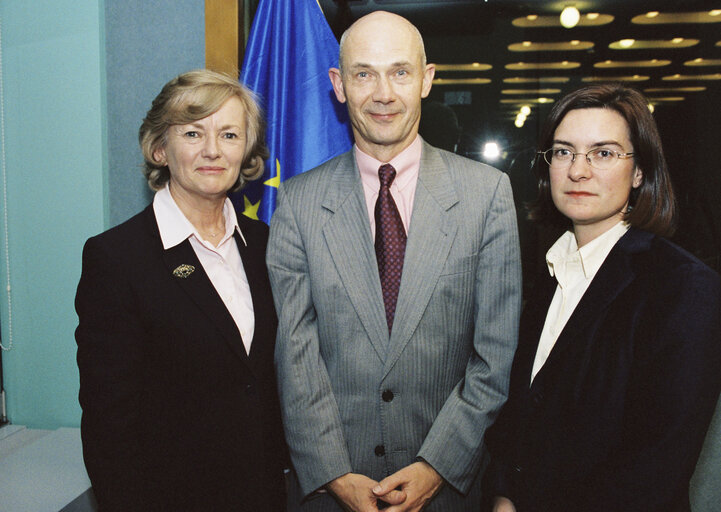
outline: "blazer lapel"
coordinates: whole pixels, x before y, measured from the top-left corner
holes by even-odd
[[[448,211],[459,201],[447,169],[438,151],[424,142],[419,174],[414,200],[413,211],[408,234],[403,270],[393,329],[391,335],[389,355],[385,365],[385,375],[389,372],[413,334],[422,318],[441,273],[458,229],[457,224]]]
[[[375,253],[361,180],[351,150],[338,164],[322,206],[334,214],[322,229],[333,261],[349,295],[351,302],[359,317],[377,354],[381,360],[385,360],[388,333]]]
[[[550,371],[569,346],[581,339],[591,339],[587,336],[581,336],[582,332],[597,318],[601,312],[605,311],[624,289],[635,279],[636,275],[632,262],[633,253],[642,247],[646,238],[645,234],[631,228],[617,243],[611,251],[602,265],[560,334],[546,362],[539,372],[534,382],[541,380],[545,370]]]
[[[234,352],[249,366],[249,361],[238,329],[232,317],[215,289],[197,257],[189,241],[189,239],[173,247],[163,251],[163,259],[168,271],[169,278],[177,284],[208,318],[209,324],[218,330]],[[186,277],[178,277],[173,273],[180,265],[190,265],[194,267],[193,272]],[[153,216],[157,237],[157,222]]]
[[[512,385],[521,386],[523,390],[528,390],[530,385],[530,378],[541,334],[549,308],[557,286],[557,280],[548,273],[537,277],[531,299],[524,307],[519,334],[519,343],[515,358],[512,379]],[[534,381],[538,380],[538,375]]]
[[[249,230],[242,231],[248,244],[245,244],[237,231],[233,234],[240,253],[245,273],[247,277],[251,294],[253,305],[255,324],[254,334],[249,355],[249,361],[254,367],[264,351],[272,348],[275,341],[274,336],[276,320],[275,313],[264,261],[265,251],[250,235]],[[242,229],[243,219],[238,219]]]

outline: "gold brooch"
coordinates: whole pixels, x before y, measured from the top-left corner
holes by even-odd
[[[173,276],[181,278],[187,278],[194,272],[195,268],[194,266],[187,264],[182,264],[173,270]]]

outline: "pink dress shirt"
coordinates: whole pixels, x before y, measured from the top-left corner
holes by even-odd
[[[374,212],[380,186],[378,171],[381,165],[388,163],[392,165],[396,171],[396,176],[391,186],[391,193],[398,209],[407,235],[411,218],[414,198],[419,171],[422,148],[421,138],[417,135],[415,140],[405,149],[389,162],[381,162],[361,151],[358,147],[354,146],[356,163],[359,169],[370,221],[371,233],[375,239],[375,217]]]
[[[195,253],[214,287],[237,325],[247,352],[249,355],[254,332],[254,311],[250,287],[233,233],[237,230],[243,243],[247,243],[238,225],[235,211],[230,200],[226,198],[223,210],[226,232],[217,247],[202,238],[174,201],[167,185],[155,194],[153,206],[163,246],[166,250],[179,244],[188,238]]]

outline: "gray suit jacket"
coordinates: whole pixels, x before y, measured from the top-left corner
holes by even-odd
[[[721,397],[719,397],[713,418],[707,432],[703,447],[690,483],[690,502],[692,512],[716,512],[721,502],[721,457]]]
[[[428,510],[478,510],[480,502],[479,472],[484,458],[483,436],[506,399],[511,361],[516,347],[521,288],[516,218],[508,176],[492,168],[424,144],[393,330],[389,338],[368,214],[353,150],[280,185],[278,205],[271,223],[267,260],[279,321],[276,351],[276,364],[285,431],[300,486],[305,510],[340,510],[328,494],[310,494],[328,482],[350,471],[379,480],[420,458],[431,464],[447,482]]]

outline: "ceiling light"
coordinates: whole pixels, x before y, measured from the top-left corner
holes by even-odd
[[[704,86],[685,86],[683,87],[664,87],[646,88],[643,90],[647,93],[655,93],[662,92],[660,93],[681,92],[702,92],[708,89]]]
[[[630,49],[634,50],[651,49],[662,49],[660,48],[670,49],[689,48],[698,45],[700,41],[699,39],[686,38],[682,38],[658,40],[625,40],[615,41],[608,45],[610,49],[619,50],[626,50]]]
[[[574,6],[566,6],[562,11],[560,15],[560,22],[563,27],[570,29],[576,26],[580,20],[580,13],[578,9]]]
[[[525,41],[518,43],[513,43],[508,46],[508,50],[515,52],[534,52],[557,51],[575,51],[588,50],[594,48],[594,43],[590,41],[573,40],[567,42],[563,41],[559,42],[539,42]]]
[[[636,82],[647,81],[651,78],[649,76],[637,75],[629,75],[625,76],[589,76],[581,78],[581,82],[607,82],[611,81],[618,82]]]
[[[557,27],[561,26],[561,21],[558,13],[551,15],[542,15],[524,16],[512,19],[512,25],[516,27],[525,28],[552,27]],[[584,26],[589,27],[606,25],[614,21],[614,16],[609,14],[592,13],[591,15],[585,14],[579,17],[578,26]],[[391,1],[395,3],[399,2],[403,3],[407,0],[383,0],[384,3]],[[706,18],[718,22],[717,18],[710,17],[705,13]],[[441,0],[445,2],[453,1],[457,2],[462,0]],[[429,2],[433,0],[422,0],[424,2]],[[584,2],[585,5],[591,2]]]
[[[543,77],[537,76],[535,77],[520,77],[504,78],[503,81],[505,83],[566,83],[570,81],[570,77]]]
[[[538,15],[532,14],[526,17],[528,20],[533,21],[537,19],[538,17]]]
[[[649,103],[648,106],[649,111],[652,113],[654,112],[655,108],[653,104]]]
[[[493,160],[497,159],[500,155],[500,149],[498,144],[494,142],[489,142],[485,144],[483,152],[483,156],[488,159],[493,159]]]
[[[483,63],[475,62],[470,63],[444,64],[436,63],[436,71],[443,71],[441,72],[450,71],[486,71],[492,69],[492,65]]]
[[[499,100],[502,105],[509,104],[517,105],[523,103],[523,104],[528,103],[532,104],[541,103],[551,103],[555,100],[548,98],[537,98],[514,99],[507,99],[503,98]]]
[[[593,64],[595,68],[605,68],[609,69],[614,68],[640,68],[661,67],[666,66],[671,64],[671,60],[665,60],[654,59],[650,60],[621,60],[615,61],[607,60]]]
[[[659,12],[657,11],[651,11],[647,13],[646,12],[646,17],[651,18],[657,17],[659,14]]]
[[[491,79],[485,78],[463,78],[459,79],[451,78],[434,78],[433,83],[435,85],[485,85],[491,83]]]
[[[505,65],[505,69],[516,71],[522,71],[543,69],[548,70],[556,70],[561,69],[565,70],[577,68],[581,66],[580,62],[570,62],[567,61],[563,62],[548,62],[526,63],[523,62],[511,63]]]
[[[526,105],[523,105],[520,110],[520,112],[527,116],[528,115],[531,113],[531,109],[530,106]]]
[[[684,65],[687,66],[704,67],[721,66],[721,59],[705,59],[700,57],[693,60],[688,61],[684,62]]]
[[[663,81],[673,80],[671,81],[686,80],[721,80],[721,73],[714,74],[707,74],[681,75],[679,74],[663,77],[662,78]]]
[[[553,88],[540,88],[536,89],[502,89],[500,94],[509,95],[513,95],[536,94],[559,94],[561,91],[561,89]]]
[[[721,15],[721,9],[687,12],[674,12],[658,13],[654,16],[651,16],[652,12],[636,15],[631,19],[631,23],[644,25],[689,23],[692,24],[703,24],[716,23],[720,22],[719,15]]]
[[[520,128],[524,126],[525,120],[522,120],[518,118],[516,118],[514,122],[514,125],[518,128]]]

